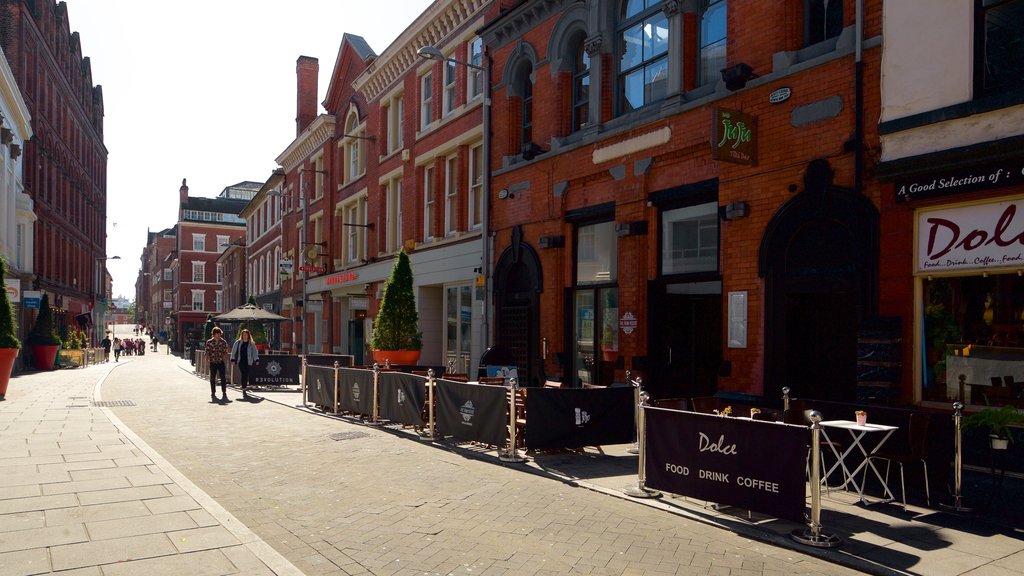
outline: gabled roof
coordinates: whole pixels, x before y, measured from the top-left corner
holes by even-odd
[[[366,68],[377,56],[363,37],[354,34],[344,33],[341,41],[325,98],[321,105],[328,111],[332,111],[332,106],[337,104],[331,101],[339,97],[334,90],[342,91],[344,87],[351,85],[352,80]],[[362,62],[362,66],[350,78],[341,68],[344,56],[348,52],[354,53]]]

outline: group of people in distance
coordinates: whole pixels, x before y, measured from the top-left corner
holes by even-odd
[[[111,340],[109,332],[101,342],[104,353],[104,362],[109,362],[111,349],[114,353],[115,362],[118,362],[121,355],[123,354],[127,356],[134,355],[145,355],[146,343],[142,338],[123,338],[115,337]]]

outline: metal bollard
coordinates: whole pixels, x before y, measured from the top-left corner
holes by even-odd
[[[301,357],[301,381],[302,407],[304,408],[308,407],[307,402],[307,361],[305,357]]]
[[[647,404],[649,397],[648,393],[641,391],[639,394],[637,427],[638,425],[638,443],[639,447],[638,456],[638,478],[636,486],[629,486],[623,489],[623,493],[629,496],[637,498],[653,498],[660,497],[662,493],[650,489],[645,486],[646,477],[645,468],[646,459],[645,454],[646,433],[645,426],[645,418],[643,409]]]
[[[339,412],[340,394],[340,364],[336,359],[333,363],[334,402],[333,413],[336,414]]]
[[[634,454],[639,454],[639,420],[641,384],[641,378],[637,377],[635,381],[631,379],[631,370],[626,370],[626,377],[627,381],[634,389],[634,420],[637,433],[636,439],[627,450],[627,453]]]
[[[381,367],[377,362],[373,366],[373,405],[370,424],[375,425],[379,425],[379,416],[378,387],[381,369]],[[390,363],[386,358],[385,363],[386,367],[390,368]]]
[[[842,541],[838,536],[823,532],[820,520],[821,510],[820,494],[821,490],[820,473],[821,475],[820,465],[821,457],[820,453],[821,413],[813,410],[809,415],[811,422],[811,460],[810,464],[811,472],[810,476],[811,508],[810,523],[808,528],[795,530],[790,533],[790,537],[797,542],[813,547],[824,548],[833,548],[841,545]]]
[[[953,504],[940,503],[940,507],[945,509],[957,512],[973,512],[972,508],[964,505],[962,494],[962,413],[963,405],[960,401],[953,402],[954,416],[953,414],[954,425],[954,483]]]
[[[438,439],[436,435],[435,424],[434,399],[435,375],[434,368],[429,368],[427,372],[428,379],[426,383],[427,389],[428,428],[426,433],[420,435],[420,439],[424,441],[435,441]]]
[[[517,449],[516,416],[517,393],[519,389],[517,378],[509,378],[508,392],[510,397],[509,432],[509,444],[507,448],[504,452],[499,454],[499,459],[504,462],[515,463],[522,463],[528,460],[519,454]]]
[[[782,387],[783,399],[783,410],[785,411],[789,409],[789,405],[790,399],[789,397],[790,389],[789,387]]]

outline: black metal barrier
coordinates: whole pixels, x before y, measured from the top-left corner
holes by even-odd
[[[377,403],[375,398],[374,375],[374,370],[347,368],[338,368],[339,382],[338,410],[371,416],[375,416]]]
[[[334,368],[319,366],[307,365],[305,379],[306,383],[305,390],[305,402],[321,407],[325,410],[336,411],[337,391]]]
[[[643,406],[646,433],[645,485],[650,488],[756,511],[802,523],[804,519],[806,487],[805,472],[809,443],[808,427]]]
[[[259,363],[249,368],[250,384],[254,386],[276,386],[299,385],[302,362],[300,357],[295,355],[275,355],[271,357],[261,357]]]
[[[526,395],[526,409],[525,444],[528,449],[555,449],[630,443],[636,438],[634,392],[632,387],[579,389],[569,388],[529,388]]]
[[[379,413],[381,418],[391,421],[414,426],[424,426],[423,412],[426,402],[426,377],[399,372],[380,372],[378,383]]]
[[[458,382],[436,379],[437,427],[442,434],[448,435],[460,441],[473,441],[500,446],[507,441],[508,389],[502,386]]]
[[[336,361],[340,367],[350,367],[354,365],[354,356],[350,355],[332,354],[307,354],[305,357],[308,365],[317,366],[333,367]]]

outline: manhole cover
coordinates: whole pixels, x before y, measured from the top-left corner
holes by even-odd
[[[111,400],[107,401],[96,401],[92,402],[92,405],[98,407],[113,407],[132,406],[136,406],[136,402],[129,400]]]
[[[343,432],[333,433],[328,436],[331,439],[336,441],[349,440],[361,438],[370,436],[367,433],[359,431],[349,431],[347,432]]]

